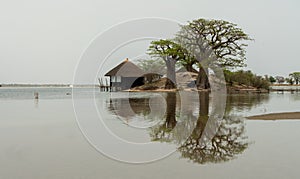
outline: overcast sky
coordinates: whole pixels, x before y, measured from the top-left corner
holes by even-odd
[[[300,71],[299,51],[300,33],[300,0],[249,0],[245,1],[241,0],[153,0],[149,1],[135,0],[51,0],[47,1],[43,0],[0,0],[0,83],[72,83],[74,71],[81,55],[95,36],[116,24],[131,19],[146,17],[159,17],[173,19],[183,23],[187,21],[199,18],[218,19],[226,20],[237,24],[255,40],[247,49],[247,60],[248,68],[259,74],[282,75],[286,76],[293,71]]]

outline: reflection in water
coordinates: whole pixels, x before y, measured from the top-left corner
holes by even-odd
[[[150,113],[149,98],[113,98],[115,99],[110,99],[108,109],[111,111],[115,112],[118,116],[126,118],[129,118],[136,115],[147,115]],[[129,107],[128,105],[129,103]]]
[[[268,101],[269,99],[269,94],[235,94],[231,95],[228,95],[227,98],[226,110],[226,114],[232,113],[238,111],[250,110],[250,109]]]
[[[152,141],[156,141],[173,143],[179,146],[187,139],[190,134],[191,129],[193,129],[195,125],[196,118],[193,114],[193,104],[191,98],[194,95],[179,94],[186,97],[180,99],[176,93],[167,93],[165,98],[167,107],[166,113],[161,120],[161,122],[156,125],[151,127],[149,133]],[[188,100],[191,104],[186,104]]]
[[[238,154],[243,152],[247,148],[248,144],[246,140],[245,134],[244,125],[242,118],[232,117],[227,117],[222,120],[217,132],[210,141],[204,140],[210,137],[206,136],[202,136],[209,134],[204,132],[207,123],[209,118],[209,93],[205,92],[199,92],[199,111],[198,118],[192,132],[186,140],[182,143],[175,141],[171,141],[169,137],[168,139],[166,134],[175,134],[180,135],[180,133],[173,132],[169,126],[173,127],[174,122],[170,123],[172,120],[166,119],[166,124],[157,128],[154,127],[152,133],[153,140],[157,141],[166,142],[174,142],[179,144],[178,150],[183,158],[186,158],[194,162],[202,164],[209,162],[218,162],[227,161],[234,158]],[[174,98],[167,98],[167,104],[172,103]],[[174,107],[172,107],[170,112],[175,116],[173,111]],[[191,125],[183,125],[186,127],[191,127]],[[174,137],[172,139],[176,139],[181,137]],[[171,116],[168,113],[167,116]]]
[[[295,101],[299,101],[300,99],[300,93],[297,92],[292,94],[293,96],[291,99]]]
[[[208,118],[207,116],[199,116],[199,120],[197,121],[197,125],[190,137],[187,139],[186,143],[180,146],[179,150],[184,158],[187,158],[194,162],[202,164],[209,162],[217,163],[218,162],[227,161],[232,159],[236,157],[236,155],[241,153],[249,146],[244,135],[244,126],[242,120],[238,119],[227,119],[223,120],[216,135],[212,139],[204,145],[204,143],[199,142],[202,135],[203,135],[203,131]]]
[[[156,119],[158,121],[155,126],[150,127],[150,136],[153,142],[154,141],[173,143],[178,145],[178,150],[181,154],[181,156],[199,164],[209,163],[213,163],[231,160],[244,151],[248,146],[247,138],[245,135],[245,124],[243,118],[232,115],[233,109],[246,108],[250,108],[260,103],[265,100],[269,100],[267,96],[260,95],[238,96],[228,96],[225,115],[222,120],[216,134],[211,138],[207,132],[205,132],[208,123],[208,119],[212,120],[209,111],[210,107],[209,102],[210,100],[209,93],[205,92],[196,93],[198,97],[195,99],[195,93],[190,92],[188,96],[183,98],[176,93],[166,93],[164,96],[166,103],[166,110],[165,114]],[[135,117],[133,116],[142,114],[146,116],[151,113],[151,109],[149,106],[149,98],[128,98],[126,99],[110,99],[108,106],[109,110],[114,112],[118,111],[117,114],[129,119]],[[129,114],[126,106],[126,110],[124,106],[125,101],[127,101],[135,114],[131,113]],[[186,99],[190,105],[182,101],[182,99]]]
[[[116,116],[128,125],[138,128],[148,128],[159,122],[163,117],[165,113],[166,109],[164,107],[167,105],[164,105],[162,99],[155,95],[147,96],[139,97],[141,96],[132,96],[126,97],[117,95],[112,97],[106,102],[108,105],[108,110],[112,112]]]
[[[161,139],[160,140],[165,142],[169,142],[173,141],[171,139],[172,137],[170,132],[173,130],[177,123],[176,118],[176,93],[167,93],[166,102],[167,107],[165,120],[164,120],[162,124],[157,125],[152,134],[150,132],[151,138],[152,136],[153,141],[157,140]]]
[[[176,119],[175,115],[176,111],[176,93],[168,93],[167,96],[166,100],[167,104],[166,119],[165,125],[166,129],[173,129],[175,126],[177,122]]]
[[[225,117],[221,122],[221,124],[216,134],[210,141],[206,141],[204,142],[200,140],[205,135],[204,130],[209,118],[209,94],[203,91],[200,95],[200,102],[199,115],[196,126],[190,136],[183,145],[178,148],[182,155],[182,157],[187,158],[194,162],[202,164],[204,163],[211,162],[215,163],[218,162],[227,161],[234,158],[236,155],[241,153],[247,148],[248,144],[246,140],[243,120],[241,118],[230,116],[232,117]]]
[[[37,98],[38,99],[34,99],[34,104],[35,108],[38,108],[39,106],[39,99]]]

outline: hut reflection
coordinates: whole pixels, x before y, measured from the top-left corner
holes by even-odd
[[[113,98],[115,99],[110,99],[108,109],[113,112],[117,115],[124,118],[129,119],[134,116],[139,115],[143,115],[145,116],[149,114],[151,110],[149,104],[149,99],[151,98]]]

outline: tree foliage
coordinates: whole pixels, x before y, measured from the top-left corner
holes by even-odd
[[[208,82],[207,71],[208,66],[203,66],[204,62],[210,59],[210,63],[216,64],[226,68],[231,67],[240,67],[245,66],[245,54],[246,52],[245,47],[247,46],[246,41],[252,40],[245,32],[235,24],[222,20],[214,20],[198,19],[190,22],[186,25],[181,26],[181,30],[177,33],[176,37],[176,41],[183,47],[187,49],[194,56],[199,67],[199,72],[197,80],[197,84],[198,88],[209,88]]]
[[[198,19],[190,22],[186,25],[181,26],[180,30],[176,35],[174,40],[160,40],[151,42],[148,52],[152,57],[160,57],[165,61],[167,68],[167,75],[168,79],[166,83],[166,88],[175,88],[175,84],[170,84],[176,82],[175,76],[174,63],[179,62],[189,71],[196,72],[193,69],[193,65],[197,64],[199,68],[197,81],[196,83],[198,88],[209,88],[207,73],[208,66],[203,63],[209,59],[213,59],[212,63],[219,65],[224,68],[232,68],[245,66],[246,52],[247,41],[252,40],[244,31],[235,24],[222,20],[216,20]]]
[[[163,60],[172,59],[176,61],[185,58],[185,52],[186,50],[184,49],[178,44],[170,40],[162,39],[161,39],[157,41],[152,41],[150,46],[148,50],[148,54],[149,54],[156,57],[162,57]]]
[[[274,83],[276,82],[276,79],[272,76],[269,77],[269,82],[273,84]]]
[[[285,78],[286,83],[288,83],[290,85],[294,85],[294,81],[293,78],[289,77],[290,78]]]
[[[254,74],[250,71],[246,71],[240,70],[236,72],[232,72],[228,70],[224,70],[224,74],[226,82],[230,84],[231,86],[235,84],[240,85],[245,85],[254,87],[259,88],[265,89],[269,89],[270,84],[268,80],[260,76],[258,76]]]
[[[298,86],[300,79],[300,72],[294,72],[288,75],[290,76],[290,77],[294,79],[295,82]]]
[[[156,41],[152,41],[151,44],[148,49],[148,54],[152,56],[153,57],[159,57],[164,60],[165,63],[167,68],[167,78],[165,86],[166,89],[171,89],[176,87],[176,86],[175,63],[180,60],[183,59],[187,58],[187,51],[178,44],[170,40],[161,39],[161,40]]]
[[[197,60],[200,61],[205,60],[208,56],[202,55],[207,53],[211,49],[217,57],[217,63],[225,67],[240,67],[245,65],[244,61],[246,57],[245,56],[246,51],[245,48],[247,45],[244,41],[252,40],[245,32],[235,24],[222,20],[213,20],[199,19],[190,22],[186,25],[182,26],[180,31],[176,34],[176,39],[182,46],[191,51],[195,51],[200,53],[194,54]]]

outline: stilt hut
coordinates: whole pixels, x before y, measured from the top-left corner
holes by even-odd
[[[110,78],[110,82],[111,90],[113,91],[117,91],[129,89],[134,87],[143,85],[144,83],[144,79],[143,74],[144,76],[144,71],[142,70],[137,66],[133,63],[128,60],[128,58],[126,58],[123,62],[118,65],[105,74],[105,76],[109,76]]]

